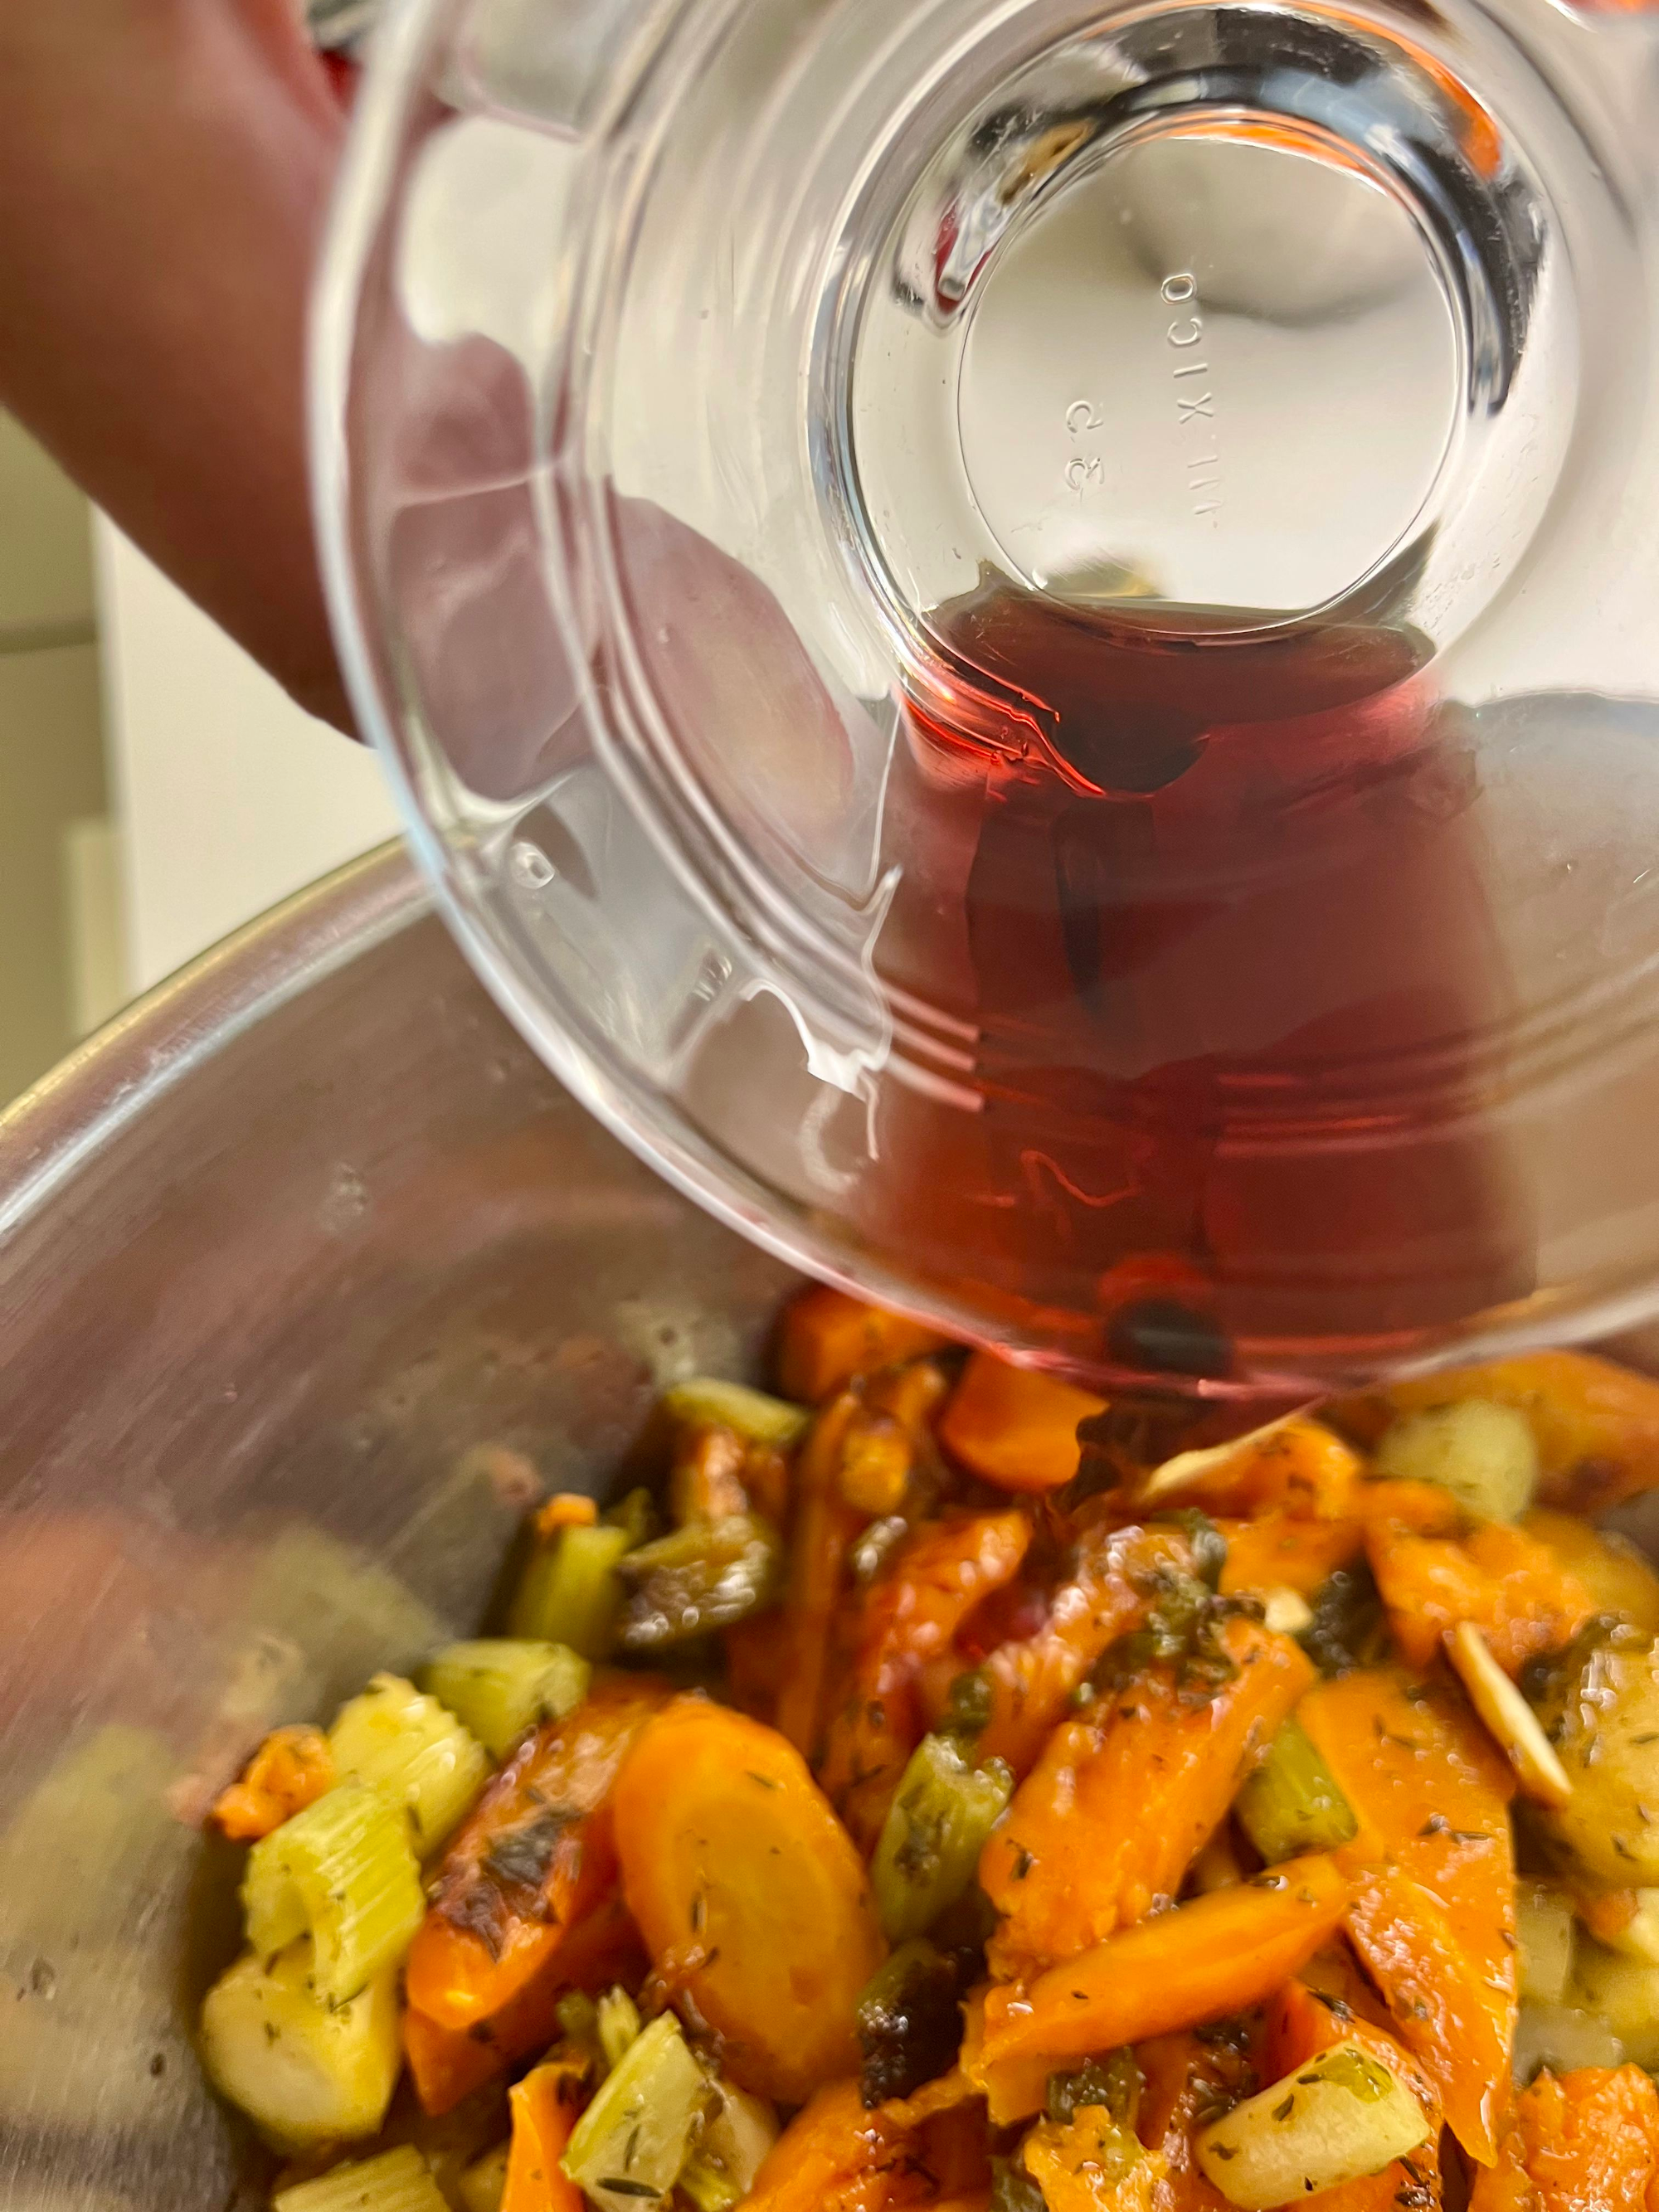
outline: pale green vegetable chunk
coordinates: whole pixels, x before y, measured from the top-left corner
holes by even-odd
[[[744,1385],[719,1378],[698,1376],[675,1384],[664,1392],[663,1406],[672,1419],[686,1426],[720,1425],[732,1430],[749,1442],[787,1451],[799,1439],[811,1419],[811,1410]]]
[[[1556,2072],[1569,2072],[1583,2067],[1615,2068],[1625,2063],[1625,2049],[1606,2022],[1578,2006],[1539,2004],[1523,2000],[1520,2006],[1512,2063],[1514,2080],[1524,2086],[1542,2065]]]
[[[420,2152],[407,2144],[370,2159],[337,2166],[319,2179],[277,2192],[272,2198],[273,2212],[448,2212],[447,2203]]]
[[[1223,2195],[1245,2212],[1263,2212],[1377,2172],[1427,2140],[1431,2124],[1411,2092],[1392,2070],[1356,2044],[1346,2043],[1326,2051],[1256,2095],[1244,2100],[1200,2133],[1195,2144],[1201,2169]]]
[[[1473,1398],[1401,1416],[1387,1430],[1376,1447],[1374,1466],[1378,1475],[1390,1479],[1430,1482],[1449,1491],[1471,1512],[1484,1519],[1514,1521],[1530,1505],[1539,1481],[1539,1453],[1530,1425],[1517,1409]]]
[[[1516,1928],[1520,1995],[1534,2002],[1553,2006],[1565,2002],[1573,1966],[1574,1917],[1571,1899],[1553,1883],[1521,1879],[1516,1883]]]
[[[367,1689],[341,1709],[327,1738],[340,1782],[360,1782],[407,1812],[416,1855],[424,1860],[441,1845],[476,1801],[491,1771],[485,1751],[455,1715],[402,1677],[382,1673],[373,1677]]]
[[[332,2007],[319,2002],[313,1987],[313,1945],[303,1938],[267,1965],[252,1953],[238,1960],[209,1990],[202,2008],[199,2045],[204,2069],[218,2091],[285,2149],[371,2136],[382,2124],[401,2063],[395,1968],[386,1967],[350,2002]]]
[[[942,1734],[925,1736],[905,1769],[872,1862],[872,1886],[884,1933],[895,1946],[924,1934],[974,1881],[983,1846],[1006,1808],[1012,1792],[1012,1776],[1004,1762],[994,1758],[976,1767],[957,1741]]]
[[[638,2010],[632,1997],[618,1984],[599,1999],[596,2008],[596,2030],[607,2072],[615,2068],[642,2031]]]
[[[560,2162],[563,2172],[607,2212],[638,2212],[644,2196],[666,2197],[684,2164],[702,2118],[708,2087],[706,2075],[688,2048],[675,2016],[664,2012],[639,2035],[601,2086],[574,2129]]]
[[[345,2004],[406,1950],[424,1914],[424,1902],[405,1812],[377,1792],[357,1784],[336,1788],[252,1846],[241,1889],[250,1946],[259,1957],[270,1959],[307,1932],[314,1941],[313,1974],[318,1995],[325,2003]]]
[[[1561,1858],[1597,1882],[1620,1888],[1659,1885],[1659,1645],[1628,1629],[1619,1629],[1593,1645],[1582,1662],[1563,1671],[1539,1662],[1547,1686],[1534,1694],[1535,1707],[1571,1785],[1571,1795],[1561,1806],[1538,1809],[1535,1816]],[[1531,1686],[1534,1669],[1522,1680]]]
[[[590,1662],[563,1645],[538,1640],[488,1638],[453,1644],[439,1653],[422,1672],[422,1686],[464,1723],[493,1759],[501,1759],[527,1729],[567,1715],[586,1697],[592,1673]]]
[[[729,2212],[750,2193],[762,2162],[777,2139],[779,2129],[775,2113],[769,2101],[732,2087],[722,2079],[711,2084],[714,2104],[696,2152],[681,2172],[678,2186],[701,2212]]]
[[[1586,1937],[1578,1944],[1571,1989],[1572,2002],[1595,2016],[1623,2046],[1627,2059],[1642,2067],[1659,2066],[1659,1966],[1619,1954]]]
[[[465,2212],[499,2212],[505,2192],[510,2146],[504,2142],[485,2152],[463,2172],[455,2185]]]
[[[538,1543],[523,1574],[510,1609],[508,1626],[514,1638],[558,1643],[591,1661],[608,1655],[626,1591],[617,1568],[635,1540],[629,1528],[603,1522],[563,1528],[552,1541]]]
[[[1245,1780],[1234,1803],[1235,1815],[1262,1857],[1270,1863],[1310,1852],[1333,1850],[1352,1840],[1358,1831],[1353,1813],[1323,1757],[1295,1717],[1284,1722],[1262,1761]]]

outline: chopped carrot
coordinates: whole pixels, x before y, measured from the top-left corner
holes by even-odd
[[[914,2124],[912,2154],[927,2174],[940,2200],[954,2200],[989,2188],[992,2180],[986,2114],[981,2100],[961,2100]]]
[[[1647,1558],[1623,1537],[1596,1529],[1577,1516],[1538,1507],[1523,1516],[1519,1525],[1528,1535],[1547,1548],[1563,1568],[1576,1577],[1588,1591],[1596,1611],[1622,1616],[1647,1635],[1659,1634],[1659,1576]]]
[[[855,1378],[947,1346],[950,1339],[928,1326],[864,1303],[828,1285],[815,1285],[799,1293],[787,1308],[781,1323],[777,1362],[779,1385],[786,1397],[816,1406]]]
[[[568,1930],[537,1973],[494,2015],[465,2030],[444,2026],[408,2004],[402,2015],[404,2047],[410,2076],[423,2112],[434,2118],[451,2110],[478,2087],[554,2041],[558,2033],[557,2002],[572,1988],[596,1993],[620,1983],[635,1987],[648,1968],[643,1946],[618,1893],[615,1893]]]
[[[500,2212],[586,2212],[582,2191],[563,2172],[559,2163],[578,2115],[579,2072],[566,2063],[557,2061],[536,2068],[510,2091],[512,2128],[507,2170]]]
[[[1023,1562],[1031,1537],[1030,1524],[1022,1510],[927,1523],[905,1546],[890,1568],[866,1593],[858,1612],[857,1642],[849,1684],[830,1719],[821,1774],[822,1784],[854,1837],[867,1850],[876,1842],[906,1762],[927,1729],[920,1688],[924,1665],[949,1651],[961,1624],[983,1597],[1010,1582]]]
[[[1168,2178],[1167,2162],[1161,2151],[1142,2148],[1126,2166],[1122,2161],[1123,2136],[1109,2110],[1103,2106],[1079,2106],[1064,2124],[1044,2119],[1028,2133],[1021,2147],[1021,2160],[1029,2176],[1038,2184],[1048,2212],[1150,2212],[1160,2200]]]
[[[1438,1485],[1415,1480],[1368,1478],[1358,1486],[1353,1494],[1353,1512],[1368,1527],[1386,1527],[1425,1537],[1450,1536],[1468,1530],[1470,1518],[1452,1492]]]
[[[905,2130],[915,2130],[935,2117],[979,2100],[981,2094],[958,2066],[924,2085],[906,2098],[887,2100],[876,2108],[884,2118]]]
[[[1270,1510],[1253,1521],[1222,1519],[1217,1523],[1229,1547],[1219,1583],[1221,1594],[1230,1595],[1286,1587],[1310,1598],[1337,1570],[1348,1565],[1364,1547],[1364,1528],[1357,1519],[1314,1520],[1292,1516],[1282,1510]]]
[[[1558,2077],[1545,2071],[1516,2100],[1512,2124],[1504,2138],[1495,2166],[1477,2173],[1470,2202],[1471,2212],[1645,2212],[1659,2195],[1659,2096],[1649,2075],[1631,2064],[1614,2069],[1582,2069]]]
[[[1231,2212],[1231,2208],[1198,2165],[1194,2143],[1198,2130],[1220,2109],[1255,2091],[1260,2083],[1249,2053],[1236,2038],[1205,2039],[1186,2030],[1143,2041],[1134,2050],[1143,2083],[1136,2127],[1141,2141],[1164,2156],[1166,2179],[1156,2201],[1158,2212]]]
[[[722,2043],[727,2070],[740,2087],[797,2104],[828,2079],[857,2066],[854,2001],[883,1956],[863,1863],[795,1748],[775,1731],[700,1698],[671,1703],[639,1735],[616,1786],[616,1828],[624,1895],[665,1988],[685,1994]]]
[[[793,1650],[793,1625],[783,1610],[775,1607],[756,1613],[726,1629],[722,1639],[726,1665],[726,1695],[738,1709],[770,1726],[775,1723],[779,1692],[787,1674]]]
[[[1213,1513],[1252,1517],[1267,1511],[1282,1511],[1299,1519],[1345,1519],[1353,1513],[1353,1494],[1364,1472],[1363,1463],[1351,1446],[1318,1419],[1294,1414],[1224,1444],[1181,1454],[1152,1473],[1141,1499],[1196,1504]]]
[[[1429,1666],[1445,1632],[1465,1620],[1480,1628],[1499,1665],[1515,1675],[1530,1657],[1568,1644],[1596,1611],[1590,1592],[1548,1547],[1519,1528],[1498,1521],[1478,1523],[1465,1537],[1425,1537],[1407,1533],[1395,1525],[1373,1522],[1367,1534],[1367,1552],[1396,1644],[1412,1666]]]
[[[1659,1381],[1592,1355],[1549,1350],[1402,1382],[1387,1391],[1345,1401],[1328,1410],[1346,1432],[1364,1443],[1375,1443],[1395,1414],[1475,1398],[1515,1407],[1527,1416],[1540,1452],[1542,1502],[1581,1512],[1599,1512],[1659,1481]]]
[[[998,2129],[1012,2125],[1042,2108],[1052,2063],[1045,2054],[988,2061],[985,2053],[985,2014],[990,1984],[980,1984],[963,2002],[963,2034],[957,2061],[962,2075],[976,2094],[986,2097],[988,2121]]]
[[[744,2212],[882,2212],[889,2205],[915,2203],[929,2193],[926,2177],[896,2154],[908,2130],[883,2110],[866,2111],[856,2079],[832,2081],[817,2091],[784,2130],[763,2162],[744,2203]]]
[[[258,1841],[324,1795],[336,1782],[333,1759],[325,1735],[314,1727],[298,1725],[276,1729],[260,1743],[239,1781],[226,1788],[215,1801],[210,1816],[226,1836],[235,1841]]]
[[[905,1500],[915,1457],[915,1446],[904,1426],[892,1415],[867,1406],[850,1425],[838,1468],[838,1487],[843,1503],[867,1519],[896,1513]]]
[[[748,1453],[745,1441],[735,1430],[720,1424],[705,1422],[684,1428],[677,1437],[669,1480],[670,1506],[677,1521],[715,1520],[750,1510],[751,1500],[744,1480]]]
[[[1336,1854],[1353,1883],[1348,1932],[1387,2002],[1400,2036],[1432,2081],[1455,2136],[1473,2159],[1492,2161],[1510,2072],[1516,2014],[1513,1858],[1507,1807],[1514,1781],[1504,1761],[1462,1701],[1389,1670],[1366,1670],[1320,1686],[1303,1699],[1297,1716],[1328,1765],[1358,1821],[1358,1834]]]
[[[983,1350],[972,1354],[939,1424],[939,1441],[971,1472],[1001,1488],[1024,1492],[1046,1492],[1066,1483],[1077,1473],[1079,1457],[1078,1425],[1106,1411],[1105,1401],[1043,1372],[1015,1365]]]
[[[1319,2192],[1310,2200],[1323,2212],[1389,2212],[1401,2204],[1426,2212],[1440,2203],[1442,2191],[1438,2155],[1439,2106],[1432,2087],[1410,2056],[1377,2018],[1382,2010],[1349,1956],[1343,1953],[1322,1953],[1270,2003],[1264,2025],[1262,2071],[1267,2081],[1281,2080],[1321,2052],[1340,2043],[1355,2044],[1376,2057],[1409,2088],[1434,2124],[1429,2141],[1378,2172]]]
[[[1098,1521],[1083,1525],[1072,1577],[1054,1592],[1041,1626],[1025,1638],[998,1646],[985,1656],[981,1668],[992,1687],[994,1710],[979,1745],[981,1757],[1001,1756],[1020,1778],[1034,1765],[1052,1729],[1066,1716],[1071,1697],[1111,1642],[1146,1619],[1158,1577],[1191,1571],[1191,1550],[1185,1534],[1173,1526],[1121,1527]]]
[[[1224,1889],[1148,1918],[1041,1974],[1030,1986],[994,1985],[986,1997],[983,2057],[988,2063],[1038,2057],[1058,2063],[1208,2021],[1262,2002],[1329,1936],[1347,1908],[1348,1884],[1332,1856],[1322,1854],[1289,1861],[1237,1887]]]
[[[921,1447],[931,1442],[938,1410],[950,1394],[951,1383],[944,1368],[937,1359],[922,1357],[871,1376],[866,1389],[866,1402],[876,1410],[888,1413],[899,1422],[914,1443]]]
[[[805,1756],[814,1759],[818,1752],[831,1658],[831,1639],[843,1592],[848,1551],[866,1519],[844,1504],[838,1482],[844,1453],[863,1405],[857,1390],[843,1389],[820,1411],[799,1449],[796,1470],[797,1498],[783,1609],[789,1630],[785,1669],[778,1687],[775,1724]]]
[[[1224,1817],[1244,1776],[1316,1675],[1297,1644],[1246,1618],[1224,1621],[1218,1642],[1235,1673],[1206,1701],[1198,1701],[1170,1668],[1161,1668],[1057,1729],[981,1856],[980,1883],[1003,1918],[990,1949],[993,1971],[1005,1976],[1085,1949],[1175,1899],[1192,1858]]]
[[[558,1492],[549,1498],[536,1515],[534,1523],[537,1534],[544,1540],[550,1540],[566,1527],[583,1527],[595,1525],[598,1516],[597,1502],[591,1497],[579,1493]]]
[[[611,1792],[628,1748],[668,1692],[651,1677],[618,1674],[597,1681],[586,1699],[565,1717],[537,1729],[493,1780],[445,1855],[433,1901],[409,1954],[405,1983],[410,2003],[441,2026],[465,2030],[496,2014],[536,1977],[556,1951],[563,1934],[600,1903],[615,1881],[616,1859],[611,1811]]]

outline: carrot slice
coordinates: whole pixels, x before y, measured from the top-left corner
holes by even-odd
[[[1272,1510],[1254,1520],[1222,1519],[1217,1523],[1229,1547],[1218,1585],[1223,1595],[1231,1595],[1287,1587],[1311,1598],[1334,1572],[1349,1565],[1364,1547],[1365,1529],[1360,1521],[1346,1519],[1323,1521],[1296,1517],[1282,1510]]]
[[[1599,1512],[1659,1481],[1659,1381],[1582,1352],[1552,1351],[1482,1364],[1395,1385],[1388,1391],[1341,1401],[1329,1411],[1346,1432],[1367,1443],[1375,1442],[1395,1414],[1475,1398],[1515,1407],[1526,1414],[1540,1450],[1542,1502],[1583,1512]]]
[[[1352,1515],[1354,1492],[1364,1473],[1363,1462],[1349,1444],[1318,1419],[1291,1415],[1230,1443],[1180,1455],[1152,1473],[1141,1498],[1200,1505],[1215,1514],[1254,1516],[1267,1511],[1282,1511],[1301,1519],[1342,1519]]]
[[[615,1882],[616,1862],[610,1802],[615,1780],[633,1740],[668,1693],[665,1686],[650,1677],[618,1675],[597,1681],[586,1699],[568,1715],[535,1731],[495,1778],[446,1854],[432,1905],[411,1946],[405,1971],[409,2002],[441,2027],[465,2030],[496,2014],[548,1965],[567,1930],[599,1904]]]
[[[1163,2201],[1168,2178],[1167,2162],[1160,2151],[1144,2149],[1126,2166],[1121,2164],[1122,2142],[1109,2110],[1103,2106],[1079,2106],[1066,2123],[1042,2120],[1026,2135],[1019,2154],[1026,2172],[1036,2182],[1048,2212],[1150,2212]],[[1103,2149],[1112,2158],[1110,2168],[1102,2158]]]
[[[981,1661],[981,1669],[993,1690],[994,1712],[979,1745],[981,1757],[1000,1756],[1019,1778],[1030,1770],[1051,1730],[1066,1714],[1069,1699],[1097,1660],[1117,1637],[1146,1620],[1158,1576],[1190,1573],[1193,1556],[1185,1535],[1174,1527],[1121,1527],[1097,1522],[1082,1526],[1073,1577],[1054,1590],[1043,1624],[1030,1637],[998,1646]]]
[[[512,2128],[507,2170],[500,2212],[585,2212],[585,2200],[580,2189],[562,2172],[559,2160],[572,2132],[578,2111],[579,2070],[562,2062],[554,2062],[534,2069],[510,2090]]]
[[[325,1735],[313,1726],[300,1725],[277,1728],[261,1742],[240,1779],[222,1791],[214,1802],[210,1817],[227,1837],[238,1841],[258,1841],[325,1794],[336,1780],[333,1758]]]
[[[1077,1472],[1080,1453],[1076,1431],[1080,1422],[1106,1411],[1105,1401],[1048,1374],[1018,1366],[983,1351],[972,1354],[939,1425],[939,1441],[971,1472],[1001,1488],[1026,1493],[1049,1490],[1068,1482]]]
[[[1167,2178],[1155,2201],[1160,2212],[1232,2212],[1232,2208],[1198,2166],[1195,2135],[1220,2109],[1255,2091],[1260,2084],[1249,2055],[1237,2039],[1204,2039],[1188,2031],[1153,2038],[1135,2046],[1143,2083],[1136,2127],[1142,2142],[1164,2155]]]
[[[999,1514],[947,1520],[927,1526],[906,1545],[890,1570],[866,1594],[859,1611],[858,1646],[850,1683],[831,1717],[820,1778],[828,1795],[862,1847],[873,1848],[908,1759],[927,1729],[920,1688],[925,1665],[949,1650],[964,1619],[983,1597],[1012,1580],[1025,1556],[1032,1531],[1025,1514],[1017,1510]]]
[[[1507,1808],[1514,1778],[1478,1723],[1460,1702],[1389,1670],[1372,1670],[1321,1685],[1303,1699],[1297,1716],[1330,1767],[1358,1821],[1358,1834],[1336,1855],[1353,1881],[1348,1932],[1386,2000],[1400,2035],[1433,2083],[1454,2134],[1472,2158],[1490,2164],[1506,2096],[1516,2015],[1513,1856]]]
[[[1004,1919],[991,1944],[993,1971],[1006,1977],[1025,1962],[1062,1959],[1097,1942],[1174,1898],[1193,1856],[1224,1817],[1241,1781],[1316,1675],[1297,1645],[1252,1620],[1239,1617],[1224,1623],[1218,1643],[1237,1671],[1206,1702],[1199,1702],[1170,1669],[1160,1668],[1057,1729],[981,1856],[980,1883]]]
[[[441,2117],[478,2087],[554,2041],[558,2033],[557,2003],[568,1990],[579,1989],[597,1993],[618,1983],[635,1986],[648,1966],[637,1931],[617,1893],[568,1930],[541,1968],[505,2007],[467,2030],[445,2027],[410,2005],[401,2017],[404,2046],[411,2080],[422,2108],[429,2117]]]
[[[1590,1592],[1548,1547],[1517,1528],[1497,1522],[1480,1523],[1464,1537],[1424,1537],[1386,1522],[1372,1522],[1367,1534],[1367,1553],[1395,1641],[1406,1660],[1417,1668],[1431,1664],[1445,1632],[1467,1620],[1480,1628],[1499,1665],[1513,1675],[1533,1656],[1568,1644],[1596,1611]]]
[[[774,1730],[701,1698],[680,1698],[669,1706],[641,1734],[616,1786],[616,1817],[624,1895],[665,1986],[685,1993],[724,2044],[728,2070],[740,2087],[798,2104],[822,2082],[857,2065],[854,2002],[883,1955],[864,1865],[797,1751]]]
[[[777,1361],[778,1383],[786,1397],[815,1406],[854,1379],[947,1346],[951,1340],[932,1327],[864,1303],[828,1285],[815,1285],[799,1293],[787,1308],[781,1322]]]
[[[1544,2072],[1518,2099],[1495,2166],[1476,2174],[1470,2212],[1645,2212],[1659,2192],[1659,2096],[1649,2075],[1632,2064],[1615,2069],[1583,2069],[1557,2077]]]
[[[985,2051],[986,2006],[991,1985],[979,1984],[963,2002],[963,2035],[957,2062],[963,2075],[976,2094],[986,2097],[988,2120],[997,2128],[1011,2126],[1042,2108],[1052,2063],[1045,2054],[988,2060]]]
[[[776,1702],[776,1726],[806,1758],[815,1758],[818,1750],[833,1629],[842,1595],[848,1551],[866,1519],[844,1504],[839,1481],[842,1459],[863,1405],[856,1390],[844,1389],[820,1411],[799,1450],[796,1469],[796,1509],[783,1610],[787,1629],[787,1654]]]
[[[903,2124],[882,2109],[866,2111],[856,2080],[843,2080],[821,2087],[790,2123],[763,2161],[744,2204],[744,2212],[880,2212],[890,2204],[913,2203],[928,2192],[928,2184],[919,2170],[895,2154],[908,2132]]]
[[[1289,1861],[1243,1885],[1215,1892],[1169,1912],[1158,1914],[1044,1972],[1027,1988],[994,1985],[986,1997],[984,2057],[989,2063],[1038,2057],[1052,2061],[1077,2057],[1212,2020],[1263,2002],[1325,1941],[1340,1920],[1348,1902],[1348,1884],[1332,1856],[1321,1854]]]

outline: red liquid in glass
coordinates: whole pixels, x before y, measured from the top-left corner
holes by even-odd
[[[1360,1364],[1530,1287],[1531,1243],[1502,1148],[1480,1112],[1510,998],[1480,876],[1477,787],[1454,714],[1440,713],[1410,634],[1356,623],[1228,639],[1207,610],[1184,635],[1148,630],[989,586],[935,614],[962,682],[912,706],[909,748],[890,795],[888,849],[906,872],[880,954],[885,975],[969,1025],[975,1111],[896,1082],[883,1094],[881,1234],[899,1231],[920,1267],[1070,1332],[1081,1356],[1132,1370],[1168,1365],[1219,1377],[1261,1363],[1291,1374],[1344,1353]]]

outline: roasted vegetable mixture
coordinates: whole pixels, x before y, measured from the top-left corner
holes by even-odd
[[[1659,1480],[1659,1385],[1592,1357],[1544,1353],[1326,1406],[1219,1442],[1197,1406],[1105,1402],[820,1289],[783,1316],[775,1395],[703,1378],[665,1393],[660,1483],[609,1506],[561,1494],[541,1507],[501,1634],[438,1650],[415,1680],[379,1675],[322,1730],[288,1726],[259,1746],[213,1816],[248,1848],[241,1892],[247,1947],[205,1997],[199,2043],[210,2076],[278,2152],[277,2212],[1219,2212],[1310,2203],[1326,2212],[1659,2212],[1659,1577],[1594,1519]]]

